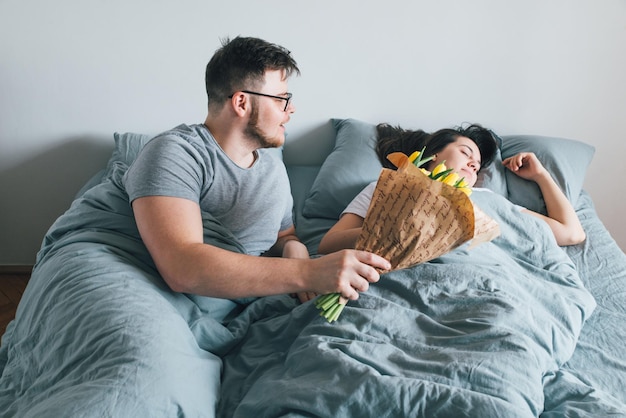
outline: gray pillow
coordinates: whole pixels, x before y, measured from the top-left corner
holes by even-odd
[[[522,151],[534,152],[562,189],[569,200],[575,206],[582,189],[587,168],[591,161],[596,148],[583,142],[562,138],[533,135],[510,135],[499,137],[494,134],[500,147],[491,166],[482,170],[476,186],[488,188],[517,204],[540,213],[546,213],[545,203],[538,187],[535,183],[520,178],[502,166],[503,159]],[[378,178],[382,167],[375,152],[376,140],[376,125],[353,119],[330,119],[336,131],[336,139],[334,148],[324,162],[304,202],[302,212],[303,216],[309,218],[338,219],[341,213],[354,197],[368,184]]]
[[[501,154],[502,140],[499,136],[492,131],[492,134],[497,144],[497,148],[496,153],[492,162],[489,166],[485,167],[478,173],[477,180],[475,187],[481,187],[489,189],[501,195],[506,198],[508,198],[508,192],[505,174],[505,170],[506,170],[502,164],[502,158]]]
[[[532,135],[509,135],[502,137],[502,146],[501,151],[503,160],[522,151],[530,151],[535,153],[544,166],[550,173],[571,203],[575,207],[582,189],[586,172],[595,152],[595,147],[579,141],[563,138]],[[514,203],[536,212],[546,214],[546,206],[540,190],[536,183],[522,179],[505,168],[504,172],[508,191],[508,199]]]
[[[114,135],[115,147],[105,169],[105,175],[110,174],[113,169],[113,166],[117,163],[121,163],[128,167],[132,164],[142,147],[153,137],[149,135],[128,132],[126,133],[121,133],[115,132]]]
[[[367,184],[378,179],[382,166],[375,151],[377,137],[375,125],[353,119],[331,119],[332,124],[336,131],[336,138],[334,148],[322,165],[303,206],[303,216],[313,218],[338,219],[341,213],[352,200]]]

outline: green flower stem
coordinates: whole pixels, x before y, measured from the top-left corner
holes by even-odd
[[[316,304],[317,307],[323,310],[327,310],[337,301],[339,297],[337,293],[332,293],[334,294],[329,294],[321,296],[317,301]]]
[[[345,307],[345,303],[341,303],[340,293],[333,293],[320,296],[315,303],[316,307],[321,310],[320,315],[326,319],[329,323],[337,320],[339,316]]]

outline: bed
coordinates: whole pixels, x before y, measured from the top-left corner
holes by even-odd
[[[514,203],[539,211],[546,210],[536,186],[508,174],[497,164],[482,174],[481,186],[492,191],[475,191],[471,199],[501,224],[502,235],[469,251],[466,245],[430,262],[386,274],[356,301],[350,301],[337,322],[327,323],[312,302],[301,304],[288,295],[242,300],[215,299],[171,292],[160,278],[131,221],[130,207],[119,187],[121,177],[149,137],[141,134],[114,134],[115,148],[107,165],[81,189],[71,207],[51,227],[43,241],[32,276],[0,346],[0,416],[38,417],[137,416],[242,417],[258,416],[521,417],[626,416],[626,361],[621,354],[626,338],[626,258],[596,214],[591,197],[582,187],[586,168],[591,161],[594,148],[580,141],[531,135],[502,135],[497,160],[524,149],[537,153],[577,210],[588,237],[584,244],[563,248],[557,247],[544,225],[520,214]],[[334,146],[320,165],[295,165],[285,158],[295,202],[294,213],[298,234],[314,257],[321,237],[356,193],[381,172],[374,151],[375,132],[373,124],[353,119],[331,119]],[[242,249],[205,215],[205,241],[237,252]]]

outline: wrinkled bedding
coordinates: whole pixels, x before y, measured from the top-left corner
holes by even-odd
[[[126,222],[131,210],[120,184],[124,167],[119,167],[110,178],[90,189],[52,226],[38,255],[38,261],[13,321],[3,337],[0,352],[0,417],[91,417],[95,416],[130,417],[157,416],[213,416],[219,392],[221,361],[219,355],[234,339],[221,322],[226,316],[237,311],[240,304],[233,301],[172,293],[157,273],[145,247],[138,241],[133,222]],[[205,241],[237,251],[237,242],[204,213]]]
[[[591,197],[584,191],[579,200],[580,206],[577,213],[587,234],[586,242],[578,246],[566,247],[565,250],[574,262],[586,288],[592,293],[598,304],[593,314],[587,321],[581,332],[577,346],[572,357],[558,373],[546,377],[546,410],[545,417],[600,416],[626,417],[626,357],[622,354],[626,340],[626,260],[626,255],[621,251],[596,214]]]
[[[521,212],[502,197],[490,192],[475,192],[471,198],[501,225],[502,236],[469,251],[467,245],[431,262],[386,274],[355,302],[350,302],[336,323],[327,324],[311,303],[298,306],[286,297],[263,298],[254,303],[228,326],[241,338],[240,344],[226,355],[219,416],[383,416],[485,416],[536,417],[544,410],[544,383],[547,376],[554,375],[572,355],[583,325],[595,308],[595,301],[584,285],[569,257],[555,243],[545,224]]]
[[[626,338],[625,322],[626,258],[607,234],[587,197],[579,214],[590,238],[584,245],[564,250],[555,245],[543,224],[523,215],[499,195],[475,192],[472,197],[480,207],[499,222],[504,233],[498,239],[468,251],[466,245],[432,262],[387,274],[356,301],[351,301],[337,323],[327,324],[312,303],[300,304],[288,295],[236,301],[172,293],[162,280],[128,218],[132,214],[120,184],[124,166],[90,185],[46,234],[33,275],[0,346],[0,416],[38,417],[241,416],[453,416],[626,416],[626,362],[618,355]],[[238,242],[205,213],[205,242],[240,252]]]

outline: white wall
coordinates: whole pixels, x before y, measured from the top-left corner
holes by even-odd
[[[601,217],[622,248],[626,248],[626,223],[621,221],[626,205],[624,189],[626,145],[622,125],[626,111],[626,2],[622,0],[534,0],[506,1],[493,0],[387,1],[383,2],[345,1],[288,2],[271,0],[228,2],[145,0],[0,0],[0,265],[31,264],[47,227],[67,208],[75,191],[108,159],[114,131],[157,132],[181,123],[201,122],[205,117],[204,66],[223,37],[241,34],[261,37],[291,49],[304,74],[290,83],[298,109],[288,128],[292,155],[304,139],[315,140],[311,133],[334,117],[354,117],[375,123],[383,121],[428,131],[469,121],[479,122],[501,134],[524,133],[566,137],[590,143],[598,149],[584,185],[594,198]]]

